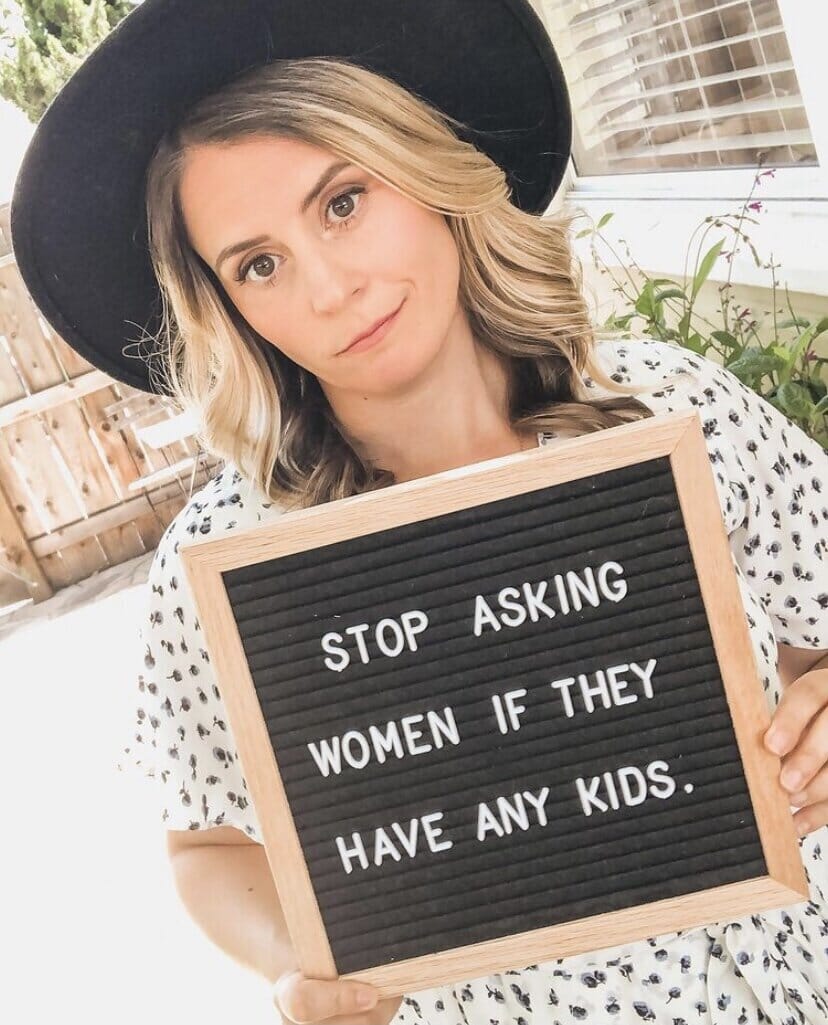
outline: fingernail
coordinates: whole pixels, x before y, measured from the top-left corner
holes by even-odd
[[[797,822],[797,831],[800,836],[805,835],[808,831],[808,826],[807,822],[801,820]]]
[[[376,1001],[376,993],[371,990],[363,989],[358,991],[356,1001],[358,1006],[362,1008],[368,1008],[373,1007]]]
[[[790,796],[790,803],[799,807],[804,806],[807,802],[807,796],[806,792],[802,791]]]

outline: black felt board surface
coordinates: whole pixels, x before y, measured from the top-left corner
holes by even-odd
[[[670,466],[667,456],[222,572],[338,972],[345,973],[765,875],[767,869]],[[323,774],[309,749],[358,730],[368,742],[371,727],[418,715],[420,754],[372,756],[361,769],[341,761],[342,772]],[[516,616],[497,601],[502,588],[549,581],[544,601],[555,613],[474,635],[475,598],[481,594],[498,616]],[[565,610],[552,579],[572,572],[582,581],[609,561],[619,565],[596,602]],[[397,657],[380,654],[372,632],[379,620],[425,611],[429,623]],[[619,666],[628,685],[606,705],[596,690],[590,712],[577,677],[594,689],[600,672]],[[500,731],[492,696],[523,688],[517,730]],[[460,742],[437,745],[426,715],[449,707]],[[338,631],[351,660],[340,672],[327,667],[321,638]],[[395,842],[399,861],[383,849],[379,865],[374,862],[376,830],[381,826]],[[406,835],[417,820],[419,843],[412,858],[390,824],[397,822]],[[366,663],[345,627],[366,624]],[[336,836],[357,852],[363,844],[367,865],[337,849]],[[438,850],[425,843],[421,817],[440,814],[430,820]],[[563,691],[549,684],[574,677],[568,717]],[[650,667],[650,694],[629,666]],[[624,768],[632,803],[627,802],[616,771]],[[627,593],[615,601],[607,595],[624,582]],[[349,748],[356,756],[365,750],[352,737]],[[512,817],[497,799],[511,799]]]

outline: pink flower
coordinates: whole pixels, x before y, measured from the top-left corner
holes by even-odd
[[[757,212],[761,211],[763,207],[762,201],[753,201],[748,204],[748,208]]]
[[[756,182],[761,181],[761,179],[767,176],[773,177],[775,174],[775,169],[770,169],[762,172],[756,176]]]

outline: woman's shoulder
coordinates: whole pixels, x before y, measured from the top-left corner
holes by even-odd
[[[177,555],[180,546],[192,544],[256,526],[282,514],[283,508],[264,493],[260,487],[242,474],[234,463],[226,462],[221,470],[188,499],[167,527],[158,545],[156,559],[164,568],[164,561]]]
[[[183,830],[232,825],[257,839],[261,833],[242,770],[236,742],[222,697],[219,679],[212,663],[189,581],[182,569],[179,548],[261,523],[265,517],[279,514],[277,506],[244,479],[235,466],[229,463],[186,502],[163,533],[149,567],[138,634],[143,657],[138,667],[138,691],[135,725],[128,745],[122,748],[123,764],[139,769],[143,776],[155,778],[161,787],[158,796],[165,828]]]
[[[709,381],[715,381],[715,362],[680,345],[646,336],[629,339],[612,337],[602,338],[595,343],[594,353],[601,367],[614,382],[634,386],[646,386],[654,398],[667,398],[684,386],[703,381],[707,385]],[[584,379],[586,386],[603,397],[616,394],[604,388],[585,375]]]

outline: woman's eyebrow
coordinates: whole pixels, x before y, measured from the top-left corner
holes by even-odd
[[[352,166],[350,162],[345,160],[340,160],[334,162],[327,167],[302,202],[301,209],[303,214],[326,186],[340,171],[347,167]],[[230,245],[221,250],[217,258],[215,266],[216,273],[220,273],[221,266],[226,259],[235,254],[248,248],[266,242],[269,236],[261,235],[254,238],[244,240]]]

